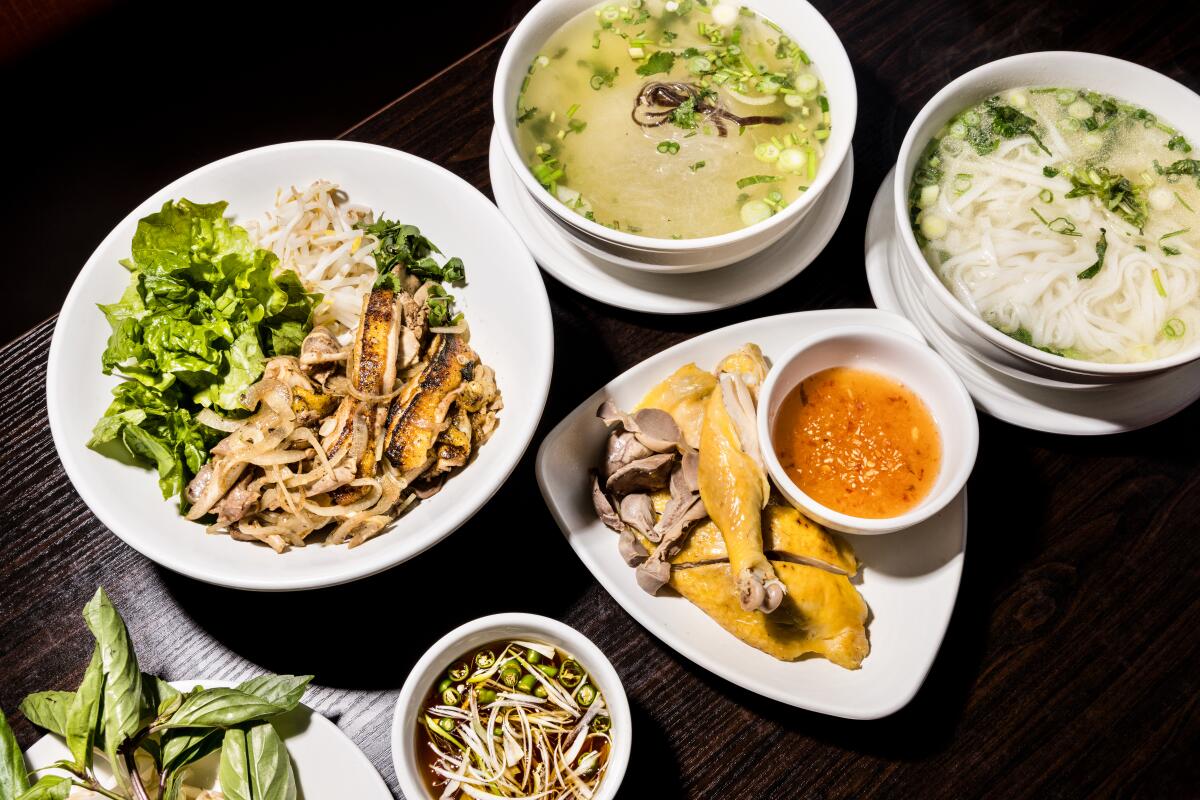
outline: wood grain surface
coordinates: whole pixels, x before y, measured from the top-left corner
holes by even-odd
[[[735,688],[674,654],[631,620],[578,563],[544,508],[533,478],[532,451],[492,502],[459,532],[410,563],[354,585],[300,594],[253,594],[210,587],[160,569],[123,544],[89,513],[59,466],[46,421],[44,383],[51,320],[0,350],[0,380],[14,404],[0,419],[0,702],[9,714],[28,691],[75,686],[92,648],[78,611],[101,583],[125,613],[145,669],[170,678],[235,678],[256,669],[317,675],[306,702],[336,721],[369,756],[395,790],[388,735],[394,698],[415,658],[447,629],[488,612],[524,610],[562,618],[604,649],[622,676],[634,713],[634,751],[623,798],[932,797],[1188,797],[1200,793],[1200,592],[1200,462],[1196,450],[1200,405],[1146,431],[1092,440],[1024,432],[984,416],[979,462],[971,480],[968,547],[962,589],[943,647],[922,690],[908,707],[883,721],[850,722],[792,709]],[[871,305],[862,267],[863,232],[869,204],[913,115],[936,90],[964,70],[1005,55],[1040,49],[1086,49],[1138,61],[1196,88],[1200,82],[1200,22],[1183,4],[1136,3],[1112,17],[1083,4],[906,2],[833,3],[817,2],[842,37],[855,66],[860,96],[854,193],[844,222],[828,248],[804,273],[769,297],[730,311],[679,319],[627,313],[585,299],[547,278],[556,331],[556,369],[541,434],[605,381],[664,347],[718,326],[783,311]],[[344,134],[349,138],[389,145],[435,160],[486,191],[491,83],[503,36]],[[15,714],[18,737],[27,746],[38,734]]]

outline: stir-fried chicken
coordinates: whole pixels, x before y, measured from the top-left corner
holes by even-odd
[[[378,534],[409,505],[438,491],[447,475],[465,467],[494,430],[502,404],[493,373],[469,345],[465,330],[429,330],[425,288],[408,279],[403,288],[377,287],[365,298],[360,324],[350,348],[341,347],[327,329],[317,327],[305,338],[299,357],[278,357],[268,361],[262,379],[247,391],[242,404],[254,414],[236,423],[210,416],[210,424],[229,431],[187,489],[189,519],[217,516],[210,530],[238,539],[265,542],[278,552],[304,544],[311,534],[322,530],[326,544],[348,542],[353,547]]]

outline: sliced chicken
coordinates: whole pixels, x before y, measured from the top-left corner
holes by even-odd
[[[465,384],[471,382],[480,359],[460,335],[438,334],[431,347],[431,356],[420,374],[410,382],[393,402],[387,414],[384,452],[391,463],[399,470],[402,483],[407,486],[426,471],[436,459],[435,442],[449,423],[451,408]]]

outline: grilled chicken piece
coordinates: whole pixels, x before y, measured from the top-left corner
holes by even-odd
[[[443,474],[465,465],[472,451],[472,428],[468,412],[460,403],[456,403],[451,421],[437,441],[437,460],[429,473],[430,477]]]
[[[712,519],[721,531],[725,541],[740,603],[743,610],[770,612],[778,607],[786,590],[763,551],[762,512],[769,498],[769,483],[761,461],[755,422],[755,392],[766,372],[766,366],[758,347],[749,345],[724,360],[718,370],[718,386],[709,397],[701,428],[699,479],[701,497]]]
[[[375,288],[365,299],[361,320],[355,337],[348,376],[352,386],[361,394],[375,396],[390,393],[395,383],[401,321],[401,312],[396,292],[389,287]],[[345,397],[338,412],[339,424],[331,436],[332,441],[324,446],[331,461],[343,448],[352,446],[355,424],[365,424],[367,432],[366,444],[362,452],[357,454],[356,476],[368,476],[374,473],[376,452],[375,441],[382,411],[377,403],[365,402],[353,397]],[[360,499],[366,491],[366,487],[340,486],[331,490],[331,497],[335,502],[345,505]]]
[[[465,385],[471,381],[479,364],[479,358],[460,335],[439,334],[432,343],[430,359],[418,376],[410,382],[392,404],[386,421],[385,455],[400,472],[403,484],[407,486],[426,471],[436,459],[435,443],[447,425],[451,407]]]

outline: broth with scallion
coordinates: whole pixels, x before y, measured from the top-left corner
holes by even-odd
[[[536,179],[561,202],[589,219],[621,231],[659,238],[692,238],[722,234],[764,220],[798,199],[816,177],[830,131],[829,103],[821,77],[803,49],[776,24],[743,6],[699,0],[634,0],[626,5],[603,5],[575,17],[551,37],[530,66],[516,105],[516,143]]]
[[[1195,345],[1200,325],[1200,167],[1187,137],[1148,109],[1106,94],[1070,87],[1020,87],[1001,92],[957,114],[929,143],[915,168],[908,200],[914,233],[927,261],[957,299],[988,323],[1025,344],[1065,357],[1113,363],[1135,362],[1170,356]]]
[[[469,798],[462,785],[503,798],[550,797],[590,797],[604,777],[611,751],[611,723],[604,697],[584,667],[570,655],[548,644],[526,641],[497,641],[474,650],[448,667],[427,693],[416,730],[418,759],[422,762],[426,785],[433,798]]]

